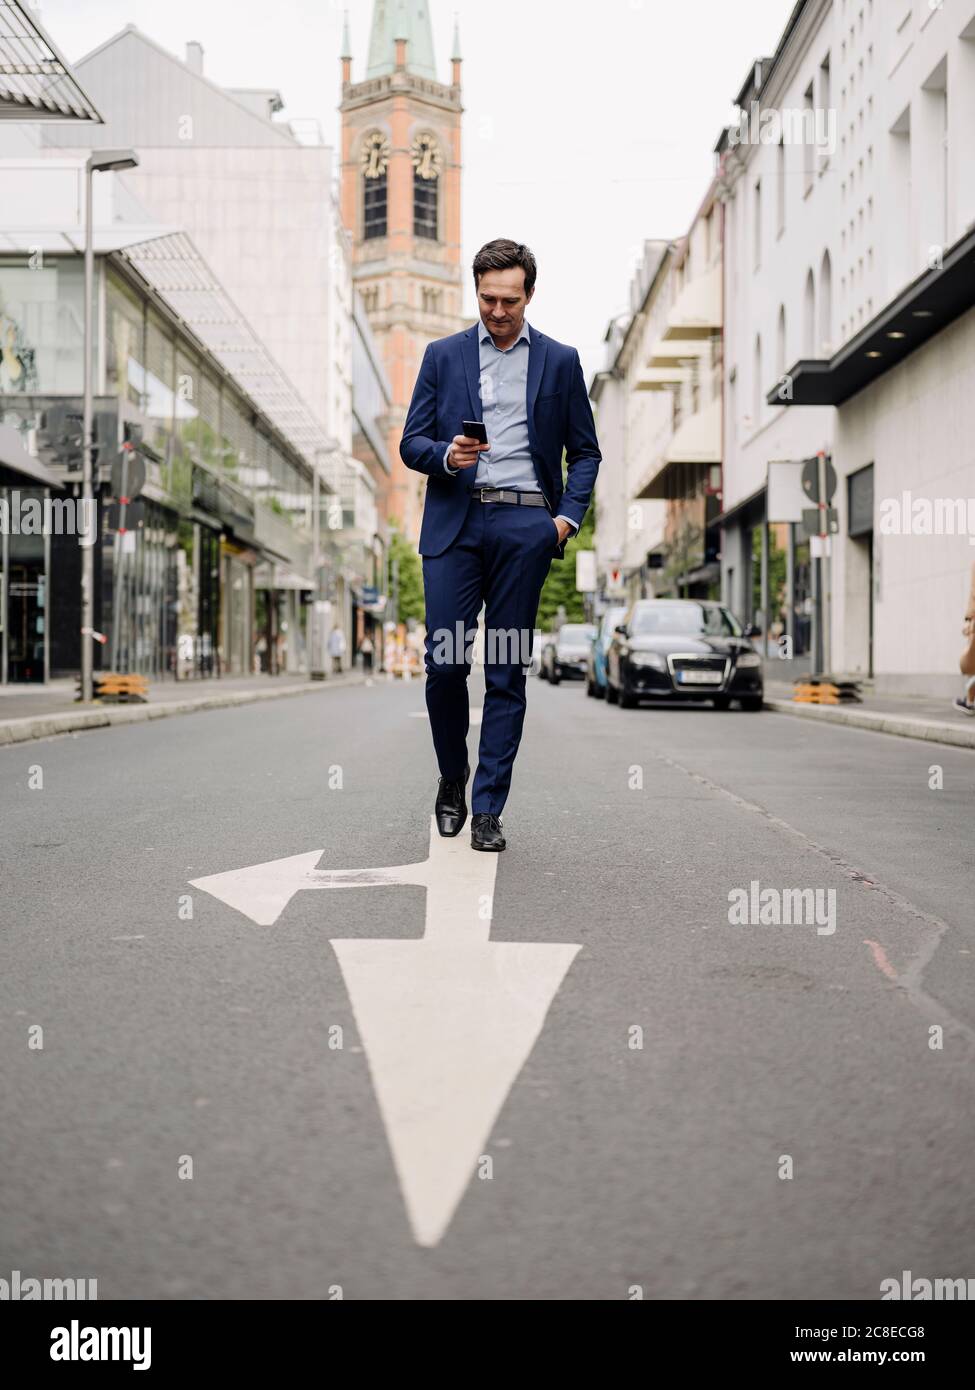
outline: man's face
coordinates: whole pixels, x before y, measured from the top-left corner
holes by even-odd
[[[490,270],[481,275],[477,288],[478,306],[481,320],[495,338],[504,341],[514,341],[521,331],[527,306],[533,296],[534,288],[526,295],[524,288],[524,267],[519,266],[502,270]]]

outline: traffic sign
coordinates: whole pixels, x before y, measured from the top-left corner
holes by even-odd
[[[576,574],[575,585],[578,592],[594,592],[597,587],[596,553],[592,550],[576,551]]]
[[[825,478],[825,497],[819,497],[819,479],[820,457],[816,456],[804,461],[802,472],[802,484],[803,490],[808,498],[817,505],[821,503],[831,504],[837,485],[837,475],[828,455],[824,458]]]
[[[839,530],[838,512],[836,508],[815,508],[802,509],[802,527],[804,536],[809,537],[838,534]]]
[[[122,449],[112,462],[111,471],[111,496],[116,499],[123,497],[130,499],[138,497],[146,481],[146,464],[141,455],[130,445],[123,445]]]

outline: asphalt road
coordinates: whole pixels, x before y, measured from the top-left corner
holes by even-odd
[[[97,1277],[99,1298],[601,1299],[650,1298],[878,1299],[884,1277],[975,1277],[972,1158],[975,1135],[975,918],[972,885],[973,753],[762,713],[613,708],[532,679],[525,736],[504,821],[510,848],[498,858],[470,852],[466,834],[426,867],[436,778],[420,682],[362,687],[0,749],[2,808],[0,1275]],[[263,925],[197,880],[303,854],[320,870],[362,870],[352,883],[303,870],[305,891],[286,892]],[[729,892],[835,889],[834,927],[729,922]],[[369,870],[416,864],[420,882],[379,881]],[[493,943],[573,944],[578,952],[498,950]],[[469,896],[491,905],[481,928],[463,915]]]

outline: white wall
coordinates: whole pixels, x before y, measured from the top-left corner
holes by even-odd
[[[879,570],[876,588],[874,658],[877,689],[948,695],[959,691],[958,658],[964,644],[960,632],[975,549],[966,536],[880,535],[878,523],[882,500],[910,492],[914,498],[975,498],[975,309],[970,312],[845,405],[839,413],[834,462],[841,479],[838,494],[842,535],[834,541],[833,588],[839,599],[833,621],[834,668],[854,671],[862,646],[862,607],[854,599],[859,585],[855,545],[847,535],[845,476],[868,464],[874,463],[875,563]]]

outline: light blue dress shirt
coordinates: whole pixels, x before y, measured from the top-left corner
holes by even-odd
[[[515,342],[503,350],[497,347],[488,328],[481,322],[479,335],[480,397],[490,448],[480,454],[476,467],[475,487],[501,488],[535,492],[541,491],[532,463],[527,421],[527,381],[530,335],[529,325],[525,321]],[[444,456],[444,470],[453,477],[461,471],[448,466],[449,447]],[[577,529],[575,523],[560,514],[559,518],[567,522],[573,534]]]

